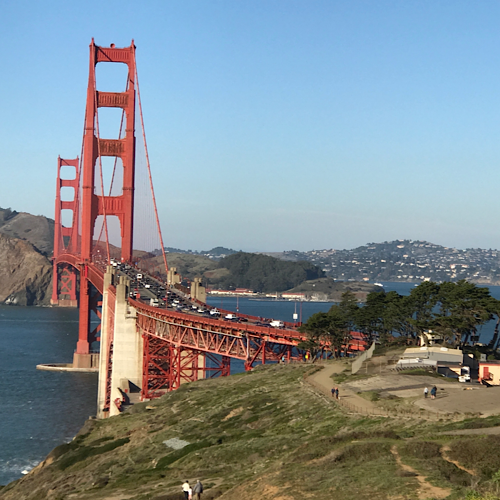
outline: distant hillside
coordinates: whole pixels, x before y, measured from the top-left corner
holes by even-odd
[[[353,292],[358,301],[364,302],[368,293],[376,291],[382,291],[381,287],[369,283],[361,282],[349,282],[335,281],[330,276],[318,279],[305,281],[287,292],[305,293],[309,297],[313,297],[317,300],[327,300],[335,302],[340,302],[344,292],[349,291]]]
[[[0,234],[0,303],[5,303],[19,305],[45,305],[49,304],[52,287],[51,288],[52,266],[48,258],[39,252],[30,242],[10,237]]]
[[[207,257],[190,253],[173,253],[173,252],[166,255],[168,267],[171,268],[175,267],[178,273],[183,277],[191,280],[196,277],[204,276],[206,272],[211,271],[217,268],[218,264],[217,262]],[[140,266],[151,269],[156,266],[159,270],[164,268],[162,256],[158,256],[147,260],[143,259]]]
[[[4,234],[12,238],[17,238],[27,240],[41,252],[48,256],[52,254],[53,249],[54,231],[54,220],[41,216],[35,216],[28,213],[14,211],[9,208],[5,209],[0,208],[0,233]]]
[[[324,276],[324,272],[318,267],[308,262],[303,261],[295,262],[287,262],[265,255],[239,252],[221,259],[218,265],[219,269],[227,269],[229,274],[216,278],[212,277],[213,286],[223,289],[248,288],[256,292],[264,292],[283,291],[294,287],[307,280],[320,278]]]
[[[196,251],[190,250],[184,250],[176,248],[170,247],[165,247],[165,252],[169,253],[180,254],[186,254],[207,257],[214,260],[218,260],[226,256],[231,255],[238,251],[230,249],[223,247],[219,246],[209,250]],[[158,255],[162,252],[160,250],[156,250],[152,253]]]
[[[424,241],[397,240],[392,242],[372,243],[350,250],[314,250],[305,252],[289,251],[270,254],[275,257],[288,261],[306,260],[320,267],[326,274],[337,280],[364,280],[373,282],[388,281],[420,282],[426,280],[439,282],[465,279],[473,283],[482,284],[500,285],[500,250],[468,249],[463,250],[445,247]]]

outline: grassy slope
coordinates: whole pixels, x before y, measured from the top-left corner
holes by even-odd
[[[416,478],[401,473],[390,448],[396,445],[403,460],[424,474],[436,485],[453,488],[452,498],[464,498],[467,486],[477,480],[443,459],[440,453],[441,443],[450,446],[454,461],[467,460],[461,453],[462,448],[478,453],[482,441],[475,436],[438,436],[439,424],[407,420],[359,417],[345,414],[329,400],[313,392],[303,379],[308,367],[298,366],[273,366],[226,378],[188,384],[158,400],[134,406],[133,411],[104,421],[89,421],[74,441],[56,448],[48,457],[45,464],[20,480],[0,490],[0,499],[11,500],[113,499],[158,500],[183,499],[178,494],[182,481],[201,479],[207,488],[204,498],[256,500],[263,498],[284,500],[310,498],[358,499],[418,498]],[[500,459],[489,456],[479,474],[484,484],[500,466]],[[168,449],[163,441],[172,438],[183,439],[192,444],[181,450]],[[485,450],[491,448],[484,439]]]

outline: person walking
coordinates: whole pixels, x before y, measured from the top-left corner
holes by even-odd
[[[437,388],[436,386],[433,386],[430,392],[431,396],[431,399],[435,399],[436,398]]]
[[[335,397],[338,401],[339,397],[339,390],[337,386],[335,389]]]
[[[424,398],[427,398],[428,394],[429,391],[427,385],[424,389]]]
[[[331,390],[332,397],[335,398],[335,389],[337,389],[333,387]]]
[[[182,486],[182,490],[184,494],[185,500],[189,500],[189,492],[191,488],[190,489],[189,481],[186,480],[183,484]]]
[[[193,491],[193,500],[201,500],[201,495],[203,492],[203,486],[199,479],[197,481],[192,491]]]

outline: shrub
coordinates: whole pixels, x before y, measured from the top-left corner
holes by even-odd
[[[337,462],[359,462],[357,461],[367,462],[379,459],[385,456],[389,456],[390,454],[389,444],[380,442],[364,442],[366,443],[353,444],[346,446],[335,460]]]
[[[441,456],[440,445],[434,442],[424,441],[412,441],[399,448],[400,454],[405,455],[414,456],[415,458],[427,460],[428,459]]]
[[[90,457],[109,452],[131,441],[128,437],[115,440],[97,448],[89,446],[82,446],[73,452],[68,454],[68,456],[60,460],[57,465],[60,470],[64,470],[78,462],[82,461]]]
[[[455,441],[450,444],[450,450],[449,455],[452,459],[457,461],[462,464],[467,468],[476,470],[482,477],[490,479],[500,468],[500,455],[497,453],[500,445],[500,436],[492,436],[484,437],[477,437],[466,439],[460,439]]]
[[[171,464],[189,454],[193,452],[213,445],[213,443],[207,440],[206,440],[188,445],[181,449],[173,452],[161,458],[156,465],[156,469],[165,469]]]

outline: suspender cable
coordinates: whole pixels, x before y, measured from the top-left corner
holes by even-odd
[[[136,84],[138,101],[141,123],[144,144],[146,160],[147,166],[154,209],[158,233],[159,234],[160,242],[165,270],[166,273],[168,273],[168,268],[166,256],[159,220],[153,185],[151,173],[150,164],[146,140],[142,109],[140,97],[139,84],[137,71],[137,67],[135,55],[135,47],[136,46],[132,45],[133,49],[133,53],[135,70],[135,80]]]

